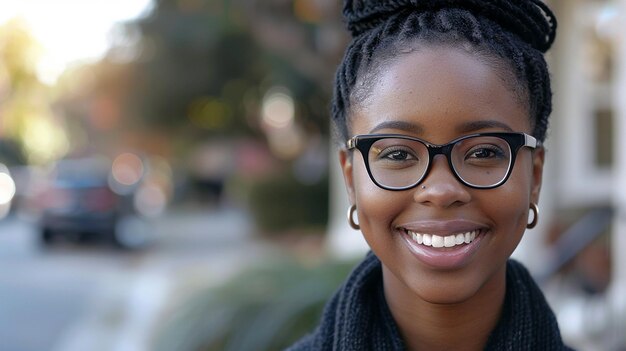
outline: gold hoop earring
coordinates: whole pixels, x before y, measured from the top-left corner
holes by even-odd
[[[530,205],[530,209],[533,213],[533,218],[531,222],[527,224],[527,229],[531,229],[535,227],[536,226],[538,221],[539,211],[537,204],[531,202]]]
[[[352,228],[355,230],[360,230],[360,225],[354,221],[354,212],[357,210],[356,205],[351,205],[348,210],[347,215],[348,222],[351,228]]]

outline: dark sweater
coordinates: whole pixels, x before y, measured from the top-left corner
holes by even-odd
[[[289,351],[345,351],[370,350],[375,351],[406,350],[401,336],[385,300],[383,291],[381,263],[375,255],[370,252],[362,263],[355,268],[343,285],[326,306],[320,324],[314,332],[306,336],[287,350]],[[572,350],[563,344],[555,317],[540,290],[526,269],[518,261],[510,260],[507,263],[507,277],[506,295],[501,317],[496,327],[489,337],[485,350]]]

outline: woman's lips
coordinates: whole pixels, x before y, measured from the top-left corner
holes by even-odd
[[[437,226],[429,226],[431,231],[427,231],[425,226],[421,226],[420,230],[403,228],[398,228],[401,236],[407,245],[411,253],[420,261],[430,267],[440,269],[458,269],[468,264],[481,245],[482,240],[488,231],[486,228],[473,226],[469,227],[467,222],[461,225],[448,223]],[[458,228],[453,231],[448,230],[453,227]]]

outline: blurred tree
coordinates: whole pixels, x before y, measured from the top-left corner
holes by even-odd
[[[324,145],[329,129],[328,109],[334,71],[344,47],[345,35],[338,17],[340,4],[333,0],[155,0],[152,9],[146,16],[127,23],[112,36],[113,45],[106,58],[87,71],[67,76],[69,80],[82,75],[82,89],[65,94],[61,103],[73,124],[84,124],[87,131],[79,135],[85,146],[104,148],[129,146],[165,156],[177,163],[176,169],[186,169],[195,184],[222,184],[246,172],[245,159],[250,159],[255,152],[246,151],[244,139],[255,139],[268,143],[264,150],[274,156],[269,178],[290,179],[285,173],[293,172],[298,183],[325,187],[321,182],[327,182],[325,162],[328,152]],[[277,92],[286,92],[290,96],[274,107],[285,113],[286,101],[294,102],[288,119],[283,113],[271,126],[263,112],[264,98]],[[203,150],[215,149],[219,143],[229,146],[233,153],[229,158],[237,161],[233,165],[218,164]],[[248,177],[241,182],[253,188],[260,179]],[[325,204],[312,206],[317,212],[325,213]],[[286,134],[281,123],[286,120],[290,129]]]
[[[125,127],[150,128],[165,131],[171,136],[179,135],[190,141],[213,135],[254,135],[259,133],[257,114],[263,94],[273,86],[285,86],[292,92],[296,101],[299,121],[307,128],[323,134],[328,130],[327,104],[334,67],[329,61],[338,59],[338,53],[327,49],[328,45],[319,45],[319,32],[324,30],[324,22],[314,23],[316,16],[304,16],[307,8],[290,1],[170,0],[157,0],[152,11],[148,16],[126,24],[108,58],[100,64],[100,71],[112,71],[111,67],[118,67],[116,78],[99,80],[98,95],[110,96],[117,95]],[[137,38],[130,55],[127,47],[132,38]]]
[[[81,139],[90,143],[105,135],[109,140],[116,135],[154,132],[166,137],[166,142],[180,147],[182,152],[209,136],[263,136],[259,118],[263,95],[274,86],[287,87],[296,102],[296,119],[308,135],[328,134],[328,100],[331,91],[334,68],[340,57],[345,39],[340,24],[336,2],[328,0],[282,0],[260,1],[226,0],[155,0],[149,15],[125,24],[112,35],[112,46],[106,58],[91,68],[92,73],[85,75],[81,91],[65,92],[59,104],[68,115],[86,124],[88,136]]]
[[[12,20],[0,27],[0,139],[8,140],[0,144],[0,155],[6,155],[5,163],[23,163],[27,161],[37,163],[45,162],[64,153],[67,148],[67,139],[60,121],[56,119],[50,107],[50,88],[41,83],[37,76],[37,66],[39,59],[40,47],[22,22],[18,20]],[[23,151],[28,159],[21,155]]]
[[[138,121],[160,128],[185,131],[187,138],[191,129],[203,135],[209,132],[222,132],[234,129],[241,129],[241,122],[233,117],[244,115],[242,99],[247,89],[258,84],[266,70],[261,60],[255,61],[250,59],[262,56],[259,50],[242,31],[228,25],[228,21],[197,5],[189,9],[189,2],[173,1],[157,1],[152,15],[135,23],[141,33],[140,51],[137,60],[131,63],[133,67],[127,107],[130,114],[138,117]]]

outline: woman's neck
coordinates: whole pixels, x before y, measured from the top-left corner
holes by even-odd
[[[491,333],[498,323],[504,301],[506,289],[506,265],[501,268],[477,293],[465,301],[453,304],[441,304],[431,303],[422,299],[389,271],[383,265],[383,273],[385,297],[390,310],[397,324],[408,351],[451,350],[483,350]]]

